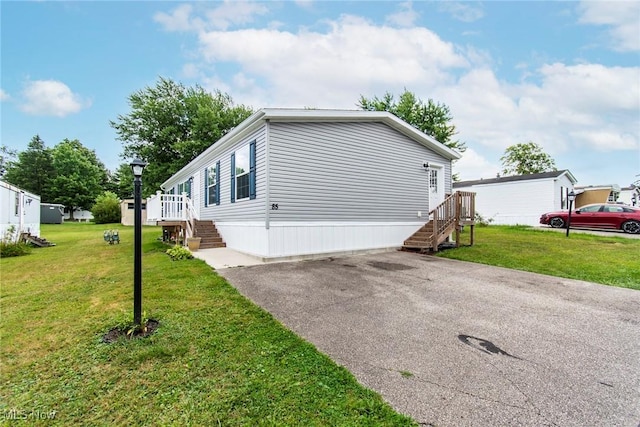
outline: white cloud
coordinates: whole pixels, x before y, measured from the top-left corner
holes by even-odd
[[[443,1],[439,3],[439,10],[448,13],[456,19],[465,22],[473,22],[479,20],[484,16],[484,12],[481,7],[477,6],[477,4],[464,3],[452,1]]]
[[[389,24],[401,27],[409,27],[413,26],[419,15],[413,8],[412,4],[409,0],[409,2],[400,3],[399,6],[400,11],[393,14],[387,16],[385,20]]]
[[[324,105],[330,103],[334,106],[353,108],[357,98],[354,93],[369,94],[372,89],[384,85],[387,90],[398,89],[424,83],[426,79],[431,86],[442,84],[451,79],[449,69],[468,67],[468,62],[457,51],[453,44],[442,41],[437,35],[425,28],[403,28],[379,27],[359,17],[344,15],[337,20],[327,22],[328,32],[316,32],[303,29],[296,33],[271,29],[250,29],[224,32],[218,31],[200,33],[201,52],[206,61],[217,63],[229,62],[238,64],[245,75],[254,78],[259,77],[263,87],[273,94],[273,101],[282,106]]]
[[[583,24],[602,25],[609,27],[608,32],[613,44],[614,49],[620,51],[640,51],[640,2],[634,1],[617,1],[613,2],[609,1],[605,2],[595,1],[582,1],[579,7],[579,11],[580,15],[579,22]]]
[[[255,15],[263,15],[268,13],[268,8],[262,3],[256,3],[240,1],[227,1],[220,6],[206,13],[209,22],[214,29],[225,30],[234,25],[242,25],[253,22]]]
[[[10,97],[8,93],[7,93],[2,89],[0,89],[0,101],[4,101],[9,99]]]
[[[159,23],[168,31],[181,31],[183,32],[202,29],[204,28],[204,22],[198,18],[191,19],[191,14],[193,10],[192,5],[184,4],[177,7],[169,14],[163,12],[159,12],[154,15],[154,21]]]
[[[376,24],[354,15],[343,15],[336,19],[294,31],[268,27],[227,31],[200,31],[198,37],[200,58],[190,60],[199,66],[186,65],[183,72],[193,74],[197,72],[204,87],[230,93],[236,102],[256,107],[288,107],[355,108],[359,96],[383,95],[387,90],[398,95],[405,87],[424,100],[431,98],[449,106],[461,141],[466,142],[469,148],[455,167],[463,180],[494,176],[500,170],[499,159],[507,146],[528,141],[536,142],[555,158],[573,158],[589,151],[625,152],[640,149],[640,133],[637,125],[640,114],[640,67],[611,67],[586,62],[579,64],[550,63],[542,57],[537,68],[519,64],[516,68],[522,75],[522,80],[513,82],[504,81],[496,77],[494,61],[489,53],[473,46],[457,46],[444,40],[428,29],[420,27],[400,28]],[[225,64],[237,69],[232,75],[211,73],[206,70],[221,70]],[[572,167],[558,162],[558,168]]]
[[[154,20],[159,23],[168,31],[179,31],[183,32],[192,31],[203,31],[209,29],[226,30],[233,26],[244,25],[253,22],[255,16],[268,13],[268,8],[262,3],[256,3],[241,1],[229,1],[227,0],[215,8],[204,11],[205,19],[193,15],[194,10],[193,6],[185,4],[177,6],[171,13],[159,12],[154,15]]]
[[[468,148],[462,155],[461,159],[454,163],[453,172],[459,174],[460,180],[473,180],[483,178],[494,178],[499,173],[501,169],[499,165],[491,163],[484,157],[473,149],[472,148]]]
[[[533,140],[554,156],[571,150],[593,149],[609,151],[638,149],[640,145],[637,122],[640,111],[640,99],[636,96],[640,91],[640,68],[606,67],[599,64],[583,64],[571,66],[556,63],[543,66],[534,72],[540,80],[539,84],[529,83],[511,84],[498,80],[490,69],[474,69],[463,76],[454,85],[438,88],[433,95],[435,99],[441,100],[450,106],[461,140],[475,143],[495,152],[500,152],[510,145]]]
[[[24,99],[20,107],[21,110],[29,114],[62,117],[79,111],[90,106],[90,101],[85,101],[78,95],[73,93],[69,87],[60,81],[52,80],[36,80],[27,82],[22,93]]]

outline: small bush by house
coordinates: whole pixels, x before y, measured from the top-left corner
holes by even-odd
[[[96,224],[115,223],[119,223],[121,220],[121,214],[120,201],[117,195],[112,192],[107,191],[96,198],[96,201],[91,211],[94,217],[94,221]]]

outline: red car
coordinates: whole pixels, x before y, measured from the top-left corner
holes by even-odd
[[[572,212],[570,227],[602,228],[622,230],[626,233],[636,234],[640,233],[640,208],[615,204],[593,204],[586,205]],[[543,214],[540,219],[540,223],[549,225],[555,228],[565,228],[568,221],[568,211],[560,211]]]

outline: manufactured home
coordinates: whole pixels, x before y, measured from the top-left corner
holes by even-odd
[[[33,194],[0,180],[0,238],[4,239],[9,229],[13,228],[14,232],[12,237],[17,240],[22,233],[30,233],[34,236],[40,236],[40,196]]]
[[[525,225],[538,226],[540,215],[546,212],[568,209],[568,193],[574,190],[575,177],[567,170],[549,172],[457,182],[453,184],[453,188],[458,191],[476,192],[476,212],[485,219],[496,225]]]
[[[147,200],[147,218],[167,227],[184,227],[185,238],[196,234],[205,224],[215,224],[215,230],[203,230],[203,234],[213,235],[212,246],[221,245],[262,258],[298,257],[332,253],[350,253],[363,250],[397,248],[434,216],[441,226],[445,224],[435,210],[452,192],[451,165],[459,154],[391,114],[386,112],[341,110],[285,109],[266,108],[256,112],[162,184],[162,191]]]

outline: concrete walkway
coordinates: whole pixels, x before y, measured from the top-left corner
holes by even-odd
[[[409,415],[424,425],[451,426],[637,426],[640,420],[640,291],[619,288],[404,252],[389,253],[225,269],[219,272],[243,294],[271,313],[288,327],[352,372],[362,384],[380,393],[396,410]]]
[[[227,248],[213,248],[209,249],[201,249],[192,253],[194,257],[202,260],[212,267],[217,270],[220,269],[234,267],[251,266],[265,264],[265,262],[259,258],[235,251],[235,250]]]

